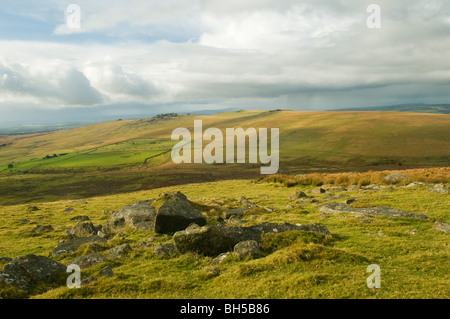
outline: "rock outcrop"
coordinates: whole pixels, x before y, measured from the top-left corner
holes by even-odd
[[[43,256],[29,255],[25,255],[17,258],[8,263],[0,272],[0,281],[3,281],[6,285],[11,285],[18,289],[29,292],[31,290],[41,283],[53,284],[59,280],[60,276],[66,273],[66,266]]]
[[[348,213],[361,215],[366,216],[385,216],[391,218],[406,218],[425,219],[429,219],[426,215],[415,213],[407,212],[393,208],[385,207],[356,208],[354,208],[347,204],[342,203],[338,203],[330,202],[332,203],[327,203],[319,207],[319,211],[327,214]]]
[[[125,206],[121,208],[116,212],[112,214],[111,218],[107,221],[103,227],[103,231],[107,233],[113,233],[117,232],[121,230],[127,226],[133,228],[137,230],[150,231],[154,231],[156,214],[156,209],[152,206],[153,200],[147,200],[143,201],[140,201],[130,205]]]
[[[268,223],[262,223],[256,225],[247,227],[235,226],[219,226],[211,225],[200,227],[195,225],[190,227],[183,231],[176,232],[173,236],[177,250],[182,253],[193,252],[209,256],[216,256],[224,252],[232,251],[235,245],[243,241],[255,241],[259,242],[261,236],[266,233],[291,231],[292,230],[312,231],[327,235],[331,234],[325,226],[317,225],[295,225],[286,223],[282,224]]]
[[[383,178],[383,181],[388,184],[394,184],[398,183],[407,179],[407,176],[403,174],[399,173],[391,173]]]
[[[85,269],[93,267],[97,265],[106,261],[106,259],[103,255],[95,253],[96,254],[91,254],[79,257],[71,261],[69,264],[74,264],[78,265],[81,269]]]
[[[100,236],[92,235],[94,236],[78,237],[73,239],[69,241],[66,241],[62,242],[55,247],[52,251],[52,257],[56,257],[71,253],[76,252],[81,245],[89,243],[106,243],[107,239],[99,237]]]
[[[85,222],[79,221],[75,226],[71,228],[66,230],[65,234],[67,235],[82,236],[93,235],[97,233],[99,229],[90,222]]]
[[[206,220],[199,210],[194,208],[183,194],[178,191],[173,193],[163,194],[156,200],[150,200],[142,201],[120,208],[117,212],[113,213],[111,217],[103,227],[103,231],[110,233],[118,232],[127,226],[138,230],[155,232],[160,233],[167,233],[182,230],[193,223],[200,225],[206,225]]]
[[[437,220],[439,221],[436,221],[434,225],[433,224],[433,229],[447,233],[449,233],[450,231],[450,224],[442,221]]]
[[[155,232],[160,233],[165,233],[174,232],[185,229],[192,223],[202,226],[206,224],[206,219],[197,209],[193,207],[182,193],[176,192],[177,193],[162,194],[158,200],[163,200],[163,202],[157,210],[155,225]]]
[[[153,256],[158,257],[163,257],[167,258],[170,257],[176,253],[176,247],[174,243],[170,242],[168,243],[162,244],[158,244],[155,248],[153,254]]]
[[[253,258],[259,258],[261,255],[258,242],[254,240],[249,240],[251,241],[244,241],[240,242],[234,246],[234,253],[238,255],[240,259],[243,259],[248,257]]]
[[[131,246],[128,244],[124,244],[112,248],[107,251],[106,251],[105,255],[107,259],[112,260],[116,260],[121,258],[126,255],[126,254],[132,250]]]

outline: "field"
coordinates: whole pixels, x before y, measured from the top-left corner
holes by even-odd
[[[28,135],[0,136],[0,257],[14,258],[29,254],[45,256],[67,265],[75,258],[89,253],[89,244],[65,256],[52,257],[51,251],[64,237],[63,232],[77,223],[71,217],[86,215],[94,225],[104,225],[111,216],[110,212],[132,203],[157,197],[162,193],[181,191],[212,226],[222,222],[217,217],[227,209],[241,207],[240,198],[244,197],[259,207],[245,212],[242,218],[223,220],[226,226],[249,226],[264,222],[299,224],[319,224],[327,227],[332,236],[324,236],[312,232],[294,231],[264,234],[260,241],[261,257],[241,259],[232,254],[218,265],[210,265],[215,258],[193,253],[176,253],[168,257],[154,257],[156,244],[173,242],[173,233],[162,234],[127,228],[102,245],[105,250],[128,242],[132,250],[120,259],[107,261],[82,271],[82,279],[96,275],[96,280],[74,290],[64,286],[38,287],[29,294],[0,284],[0,298],[389,298],[450,298],[448,233],[435,229],[435,221],[449,223],[450,143],[450,119],[449,115],[388,112],[338,112],[240,111],[207,116],[169,115],[143,120],[109,122],[66,130]],[[277,175],[260,176],[260,164],[173,164],[170,157],[170,150],[177,142],[170,139],[173,128],[185,127],[193,131],[193,119],[203,119],[203,127],[233,128],[276,127],[280,128],[280,169]],[[353,199],[352,208],[385,207],[426,215],[429,219],[397,218],[346,213],[326,214],[320,210],[324,203],[342,203]],[[367,268],[371,263],[381,267],[381,289],[369,289],[366,284]],[[107,265],[112,267],[115,276],[105,277],[97,275]],[[40,233],[34,231],[37,225],[52,225],[52,230]],[[385,177],[394,173],[404,176],[399,181],[387,182]],[[309,197],[300,200],[289,198],[299,190]],[[315,187],[321,187],[327,192],[314,194]],[[0,269],[9,262],[0,258]]]

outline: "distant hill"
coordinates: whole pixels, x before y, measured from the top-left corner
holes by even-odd
[[[360,171],[420,167],[448,166],[450,162],[450,116],[439,114],[388,112],[317,112],[244,110],[207,115],[167,114],[139,120],[119,120],[64,130],[26,135],[0,135],[0,203],[16,203],[22,198],[35,198],[58,199],[62,196],[94,196],[191,183],[239,178],[254,178],[260,176],[260,164],[186,164],[176,165],[171,161],[170,151],[177,142],[171,140],[172,130],[183,126],[193,132],[194,120],[203,120],[203,130],[209,127],[216,127],[224,132],[226,128],[279,128],[280,136],[280,158],[279,174],[301,174],[312,172]]]
[[[335,110],[332,111],[391,111],[404,112],[423,113],[446,114],[450,114],[450,104],[403,104],[401,105],[383,106],[369,107],[347,108]]]
[[[0,170],[11,162],[16,162],[16,171],[55,171],[61,168],[113,167],[118,168],[125,166],[142,165],[147,157],[166,153],[176,142],[170,139],[172,131],[178,127],[186,127],[192,131],[194,119],[203,119],[204,129],[208,127],[227,128],[269,128],[274,127],[280,129],[280,167],[289,170],[299,167],[368,166],[390,163],[398,163],[443,164],[448,163],[450,155],[450,118],[442,114],[431,114],[363,112],[343,112],[257,111],[246,110],[208,115],[197,115],[167,114],[139,120],[121,120],[38,134],[14,136],[0,136],[0,145],[8,144],[0,149]],[[68,153],[67,157],[42,161],[47,155]],[[157,165],[171,160],[166,158]]]

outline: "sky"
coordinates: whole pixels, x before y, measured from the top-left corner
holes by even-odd
[[[151,114],[219,109],[264,109],[327,110],[337,108],[391,105],[409,103],[450,103],[450,2],[446,0],[318,0],[312,1],[290,0],[121,0],[98,1],[90,0],[67,1],[55,0],[0,0],[0,123],[23,123],[86,120],[110,117],[141,117]],[[369,28],[368,19],[373,22],[375,12],[367,10],[370,4],[376,4],[380,10],[379,28]]]

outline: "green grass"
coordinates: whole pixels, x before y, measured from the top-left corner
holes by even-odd
[[[360,218],[346,214],[322,217],[315,204],[299,205],[287,198],[297,190],[308,191],[313,186],[282,187],[276,184],[259,183],[243,180],[194,184],[107,196],[88,198],[86,204],[78,201],[64,200],[36,204],[39,210],[28,213],[28,205],[0,206],[0,256],[15,257],[30,253],[47,256],[62,237],[63,230],[76,224],[68,218],[77,215],[88,215],[95,225],[104,224],[109,216],[101,214],[103,210],[114,210],[139,200],[154,198],[160,193],[181,190],[207,217],[215,211],[238,205],[238,197],[245,196],[251,201],[261,206],[274,208],[273,213],[266,210],[256,210],[245,215],[243,220],[249,225],[261,222],[319,223],[327,226],[334,237],[328,238],[311,233],[295,232],[264,235],[262,242],[263,257],[255,260],[241,260],[231,257],[218,266],[221,275],[213,276],[207,273],[212,258],[193,254],[178,255],[168,259],[152,257],[152,248],[136,248],[136,244],[156,234],[125,229],[126,239],[113,239],[107,246],[128,242],[134,247],[133,252],[119,261],[108,262],[113,268],[115,276],[111,278],[102,278],[80,289],[57,288],[32,296],[34,298],[450,298],[450,284],[448,260],[449,254],[449,235],[432,229],[434,220],[439,219],[449,222],[448,209],[450,202],[450,195],[427,192],[427,186],[408,188],[398,187],[393,191],[365,192],[335,192],[357,198],[354,206],[387,206],[428,215],[432,220],[389,219],[384,217],[367,218],[371,223],[363,223]],[[366,267],[374,263],[381,267],[381,289],[370,289],[366,287]],[[55,228],[54,232],[39,235],[29,233],[35,224],[51,225]],[[105,264],[81,272],[83,278],[97,273]],[[83,250],[58,260],[65,263],[84,252]],[[71,214],[63,213],[66,206],[76,209]],[[171,236],[160,236],[157,242],[169,241]],[[326,200],[326,193],[315,197],[322,203]],[[17,220],[27,218],[29,222],[25,224]],[[414,235],[410,234],[413,228],[419,232]]]
[[[116,167],[114,168],[143,165],[148,158],[155,157],[168,151],[172,148],[175,143],[174,141],[163,139],[136,139],[127,141],[115,143],[110,145],[103,146],[89,150],[69,153],[58,157],[33,159],[14,163],[14,168],[6,172],[12,173],[40,173],[70,170],[75,171],[80,168],[83,169],[89,168],[94,169],[101,168]],[[52,153],[51,156],[56,153]]]

